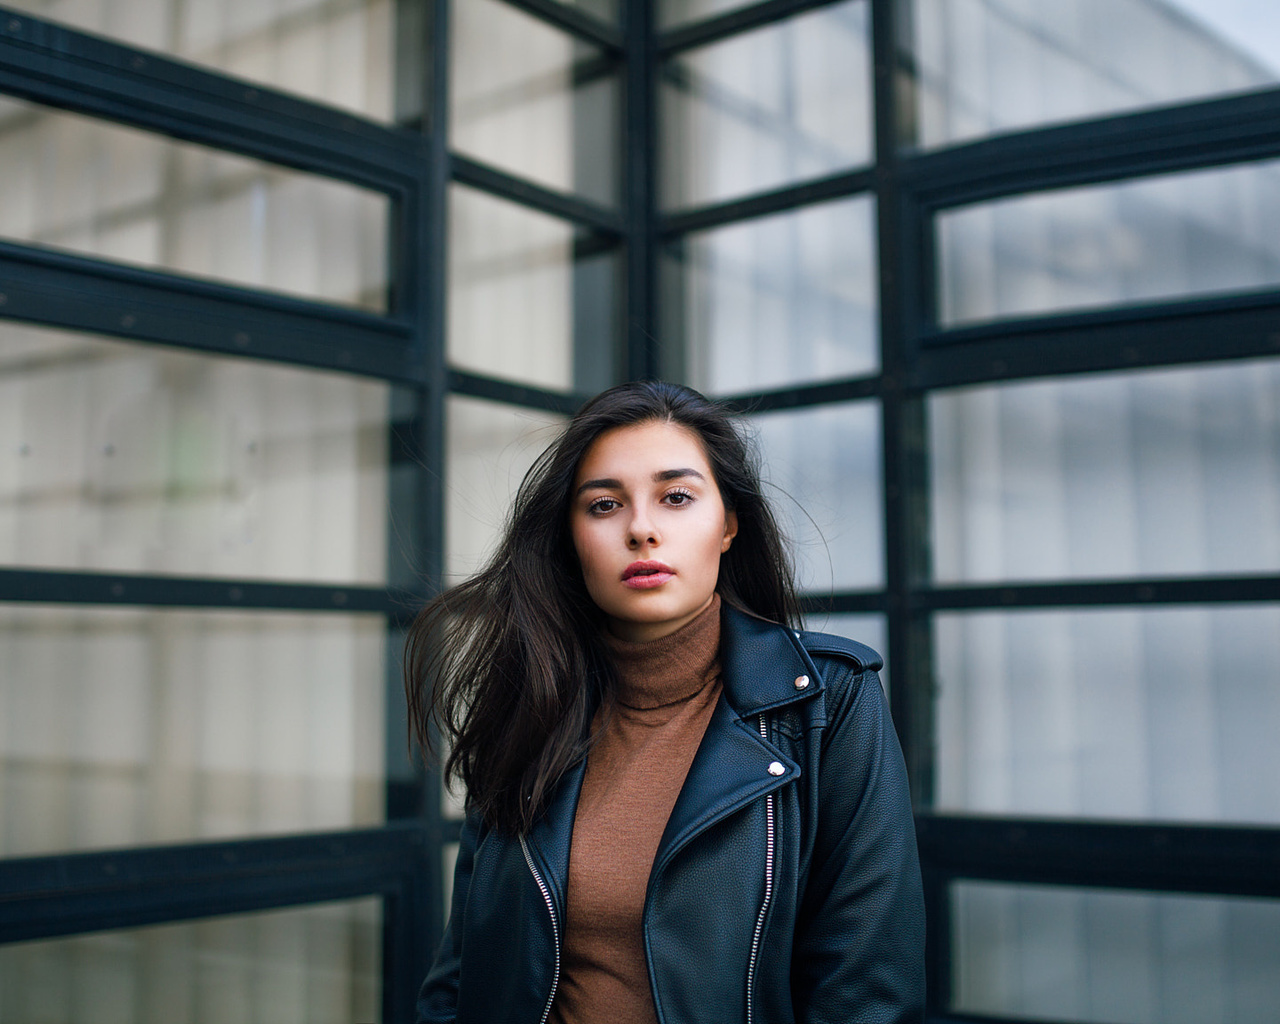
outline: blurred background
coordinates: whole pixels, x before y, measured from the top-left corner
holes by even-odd
[[[1280,1018],[1280,20],[1270,0],[8,0],[0,10],[0,1022],[405,1022],[442,925],[461,807],[407,752],[398,650],[415,607],[481,563],[526,466],[585,397],[616,381],[656,375],[688,383],[746,413],[796,550],[809,623],[878,647],[911,777],[929,901],[930,1020],[1271,1024]]]

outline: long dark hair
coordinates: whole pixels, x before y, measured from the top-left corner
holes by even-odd
[[[483,571],[435,599],[420,612],[408,634],[404,680],[413,735],[426,750],[434,750],[433,721],[447,747],[446,777],[464,783],[470,805],[498,830],[522,834],[530,828],[560,777],[590,747],[589,724],[596,707],[610,696],[615,676],[601,638],[602,614],[587,593],[569,527],[572,487],[580,462],[595,439],[612,428],[654,421],[672,422],[693,431],[700,439],[726,509],[737,514],[738,534],[721,560],[717,589],[723,602],[759,617],[794,627],[800,621],[791,565],[778,525],[761,490],[757,458],[743,431],[724,408],[688,387],[648,380],[615,386],[587,402],[527,473],[517,493],[501,543]]]

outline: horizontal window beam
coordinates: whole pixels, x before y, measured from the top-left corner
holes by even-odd
[[[396,622],[410,620],[427,597],[407,590],[367,586],[297,583],[117,573],[77,572],[37,569],[4,568],[0,570],[0,603],[111,605],[160,608],[242,609],[386,615]]]
[[[670,241],[686,234],[707,230],[747,220],[783,213],[817,203],[858,195],[874,188],[875,178],[872,168],[860,168],[739,199],[667,214],[661,219],[660,230],[664,239]]]
[[[622,220],[618,213],[579,197],[543,187],[485,164],[457,154],[451,154],[450,161],[452,180],[496,196],[589,228],[616,236],[622,232]]]
[[[453,394],[570,416],[588,399],[590,395],[555,391],[451,369],[448,374],[448,390]]]
[[[920,337],[908,384],[914,389],[929,389],[1076,373],[1121,370],[1280,355],[1280,292],[1272,292],[1183,301],[997,322],[938,331]]]
[[[363,830],[0,860],[0,944],[107,930],[130,929],[163,923],[261,911],[373,895],[392,896],[418,905],[425,899],[426,833],[419,821]]]
[[[258,85],[23,15],[13,14],[0,19],[0,91],[39,103],[59,107],[387,192],[416,187],[426,165],[425,139],[418,133],[381,124]]]
[[[801,611],[806,614],[884,613],[889,605],[888,595],[883,591],[850,591],[831,594],[805,594],[800,597]]]
[[[1022,608],[1114,606],[1141,606],[1145,605],[1280,602],[1280,575],[1248,575],[1169,579],[1154,577],[1135,579],[1068,582],[1016,583],[971,586],[945,586],[913,592],[909,602],[915,609],[933,611],[984,610]]]
[[[933,878],[982,880],[1041,885],[1055,885],[1280,898],[1280,828],[1057,820],[922,814],[915,819],[922,869]]]
[[[1010,134],[933,152],[904,155],[899,160],[902,185],[928,208],[959,206],[1026,192],[1091,184],[1280,156],[1280,87],[1252,93]]]
[[[140,341],[155,342],[222,355],[247,356],[416,384],[422,372],[415,350],[413,329],[407,321],[143,269],[116,265],[80,256],[0,242],[0,317]]]
[[[837,0],[765,0],[702,21],[668,30],[660,35],[658,45],[661,57],[669,57],[681,52],[720,41],[736,35],[773,24],[806,12],[832,4]]]
[[[504,0],[507,4],[538,18],[584,41],[600,47],[610,54],[619,55],[623,49],[623,39],[620,29],[598,18],[559,0]]]
[[[818,405],[860,400],[876,397],[881,393],[881,377],[877,375],[800,385],[771,391],[747,392],[726,396],[716,396],[716,400],[741,414],[754,414],[799,409]]]

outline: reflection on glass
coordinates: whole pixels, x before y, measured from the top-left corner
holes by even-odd
[[[453,6],[450,130],[452,146],[458,151],[537,183],[607,204],[617,200],[618,73],[614,64],[603,59],[597,50],[499,0],[468,0]]]
[[[720,394],[777,388],[791,384],[874,372],[878,364],[878,310],[874,247],[874,199],[859,197],[690,235],[667,253],[674,262],[671,300],[681,305],[681,323],[670,332],[684,335],[688,379],[697,389]]]
[[[929,397],[934,573],[940,582],[1280,572],[1280,360],[1267,361],[1103,375],[949,391]]]
[[[204,1021],[268,1021],[274,1024],[348,1024],[378,1020],[381,1000],[381,900],[366,899],[34,942],[0,945],[0,1013],[5,1021],[47,1021],[62,1024],[197,1024]]]
[[[700,21],[749,5],[759,0],[657,0],[658,18],[660,27],[667,27],[696,21]]]
[[[850,0],[679,55],[662,69],[660,90],[662,147],[661,178],[663,204],[676,207],[708,203],[836,172],[869,161],[871,153],[871,89],[867,4],[861,0]]]
[[[450,190],[449,297],[449,360],[458,368],[557,389],[597,390],[612,380],[616,330],[615,296],[616,256],[613,250],[595,250],[567,222],[457,185]]]
[[[935,146],[1030,126],[1076,120],[1203,97],[1269,87],[1280,81],[1280,8],[1271,0],[1073,0],[1061,3],[1028,3],[1015,0],[911,0],[919,144]]]
[[[453,396],[448,401],[448,463],[446,521],[447,572],[456,582],[480,569],[499,538],[516,490],[535,457],[552,442],[564,420],[562,416]]]
[[[964,812],[1280,824],[1280,789],[1273,784],[1280,770],[1280,687],[1280,605],[994,612],[940,615],[936,618],[937,726],[937,808]]]
[[[291,0],[287,3],[191,2],[184,0],[99,0],[90,4],[61,0],[6,0],[6,7],[191,62],[379,120],[391,119],[395,0]]]
[[[937,219],[940,321],[948,325],[998,318],[1275,287],[1280,281],[1280,236],[1271,228],[1280,216],[1280,162],[1273,161],[1230,168],[1155,177],[1120,184],[1051,191],[944,212]]]
[[[59,568],[366,583],[384,582],[386,558],[387,386],[379,382],[240,359],[207,356],[11,324],[0,324],[0,542],[0,564]]]
[[[1273,1021],[1280,1003],[1280,901],[1184,895],[1158,895],[1106,890],[967,882],[952,885],[953,1011],[1003,1018],[1117,1024],[1195,1024],[1206,1021],[1257,1024]]]
[[[788,412],[762,414],[752,418],[761,451],[766,494],[794,548],[799,590],[814,595],[840,590],[882,586],[884,577],[881,514],[882,479],[879,405],[873,402],[859,402]]]
[[[11,856],[234,836],[374,825],[383,818],[384,622],[379,616],[360,616],[0,605],[0,807],[0,856]]]
[[[386,256],[389,207],[387,196],[343,183],[0,96],[0,159],[5,187],[0,191],[0,237],[131,264],[376,311],[385,310],[388,275]]]

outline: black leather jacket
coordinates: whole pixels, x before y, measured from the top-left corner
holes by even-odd
[[[664,831],[649,879],[642,924],[657,1018],[664,1024],[911,1022],[924,1018],[924,912],[913,822],[903,761],[878,680],[879,656],[862,644],[818,633],[798,634],[724,608],[722,626],[723,692]],[[525,838],[504,836],[470,816],[463,827],[449,927],[418,1002],[419,1022],[543,1024],[558,985],[570,841],[585,762],[568,771],[547,811]]]

